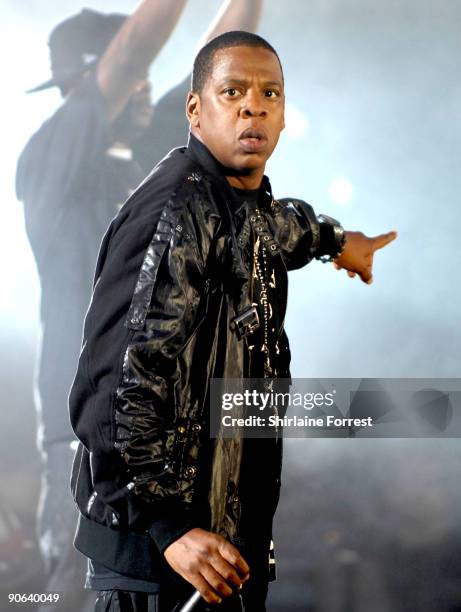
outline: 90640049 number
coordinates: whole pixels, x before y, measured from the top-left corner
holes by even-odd
[[[60,597],[60,593],[35,593],[31,594],[23,593],[8,593],[8,599],[9,603],[58,603]]]

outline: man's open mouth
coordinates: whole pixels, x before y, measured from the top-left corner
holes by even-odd
[[[253,128],[248,128],[243,131],[239,138],[242,148],[247,152],[257,152],[262,149],[266,145],[267,139],[266,134],[261,130]]]
[[[266,140],[266,137],[264,133],[260,130],[259,130],[252,128],[246,128],[248,129],[244,130],[240,136],[240,140],[245,139],[249,139]]]

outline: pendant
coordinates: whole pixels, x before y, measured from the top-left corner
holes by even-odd
[[[273,314],[273,311],[272,306],[270,302],[268,302],[269,310],[268,319],[271,319]]]

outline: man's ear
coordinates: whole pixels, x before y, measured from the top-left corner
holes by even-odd
[[[191,127],[200,128],[199,116],[200,118],[200,99],[199,95],[195,92],[190,91],[187,98],[186,105],[186,114]]]

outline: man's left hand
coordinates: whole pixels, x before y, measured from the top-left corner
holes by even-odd
[[[384,247],[397,238],[397,232],[393,231],[373,237],[367,237],[362,232],[346,231],[347,240],[343,251],[340,256],[334,259],[334,264],[337,270],[346,269],[349,276],[352,278],[358,274],[364,283],[371,284],[373,279],[372,272],[373,258],[376,251]]]

